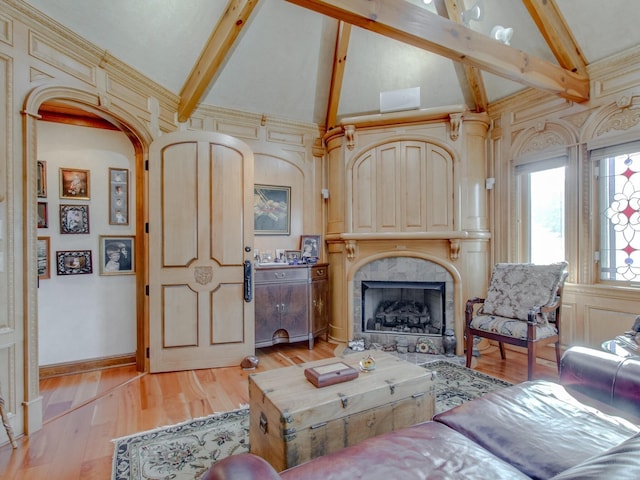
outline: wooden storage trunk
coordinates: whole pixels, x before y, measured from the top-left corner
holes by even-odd
[[[425,421],[430,420],[434,413],[434,401],[432,374],[431,370],[403,361],[388,353],[375,352],[376,368],[373,372],[361,372],[357,379],[317,389],[305,378],[304,368],[342,362],[357,368],[364,355],[358,353],[249,375],[250,415],[250,452],[265,458],[278,472],[314,458],[332,452],[374,436]]]

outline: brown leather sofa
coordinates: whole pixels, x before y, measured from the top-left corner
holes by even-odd
[[[274,480],[278,479],[323,480],[394,480],[398,478],[425,479],[543,479],[566,480],[640,478],[640,358],[622,358],[590,348],[574,347],[564,353],[561,361],[559,382],[531,381],[500,390],[437,415],[431,421],[382,435],[278,473],[264,460],[249,453],[229,457],[213,465],[203,480]]]

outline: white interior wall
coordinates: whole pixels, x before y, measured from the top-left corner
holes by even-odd
[[[38,236],[50,236],[50,279],[40,279],[38,293],[39,352],[39,365],[47,365],[134,353],[136,348],[136,304],[135,275],[99,275],[100,250],[99,241],[101,235],[135,235],[135,155],[133,145],[122,132],[39,121],[38,130],[38,159],[46,162],[47,178],[47,198],[37,199],[48,203],[48,228],[38,228]],[[108,214],[108,172],[110,168],[129,168],[129,225],[110,225]],[[90,200],[59,199],[59,167],[86,169],[90,170]],[[93,273],[89,274],[59,276],[56,272],[56,250],[92,250]],[[89,204],[89,234],[60,234],[59,206],[61,204]]]

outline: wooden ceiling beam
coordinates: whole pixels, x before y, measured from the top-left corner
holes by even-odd
[[[199,57],[180,91],[180,99],[178,107],[178,120],[182,122],[186,121],[198,105],[204,94],[220,71],[242,29],[256,6],[260,0],[229,0],[228,4],[218,23],[212,32]]]
[[[481,71],[478,68],[455,62],[457,75],[462,76],[461,83],[465,83],[475,105],[476,112],[483,112],[487,110],[489,102]],[[462,12],[464,9],[464,5],[461,0],[436,0],[436,9],[439,15],[461,24],[462,23]],[[458,73],[459,69],[463,72]]]
[[[343,79],[346,64],[348,47],[350,39],[351,25],[340,21],[338,28],[334,57],[327,112],[326,119],[326,126],[328,130],[336,124]]]
[[[572,101],[581,102],[589,99],[589,80],[586,75],[575,73],[539,58],[503,44],[454,22],[412,4],[395,0],[286,0],[292,3],[365,29],[423,49],[458,62],[477,68],[525,85],[559,95]]]
[[[583,75],[587,75],[587,61],[558,7],[555,0],[522,0],[524,4],[539,30],[552,51],[559,64],[566,69]]]

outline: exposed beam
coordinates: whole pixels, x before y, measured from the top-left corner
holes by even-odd
[[[488,97],[481,72],[478,68],[456,62],[455,63],[457,75],[462,76],[462,82],[466,83],[466,89],[470,91],[477,112],[483,112],[487,110],[488,106]],[[436,0],[436,9],[439,15],[461,24],[462,22],[462,12],[464,8],[461,0]],[[463,73],[458,73],[460,69]]]
[[[587,76],[575,73],[531,55],[503,44],[454,22],[407,2],[395,0],[286,0],[292,3],[431,52],[461,63],[477,68],[525,85],[559,95],[572,101],[583,102],[589,99],[589,81]]]
[[[340,20],[338,28],[330,88],[328,106],[326,120],[326,125],[327,129],[335,126],[341,93],[343,77],[347,58],[347,54],[351,30],[351,25]]]
[[[583,54],[579,46],[565,20],[557,6],[555,0],[522,0],[530,15],[561,66],[566,69],[583,75],[587,75],[587,63]]]
[[[241,31],[259,0],[229,0],[225,11],[210,36],[180,92],[180,99],[178,107],[178,120],[182,122],[187,120],[220,70]]]

